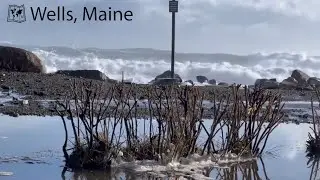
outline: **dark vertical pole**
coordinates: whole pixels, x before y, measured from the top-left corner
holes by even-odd
[[[172,12],[172,35],[171,50],[171,77],[173,80],[174,76],[174,61],[175,45],[175,12]]]

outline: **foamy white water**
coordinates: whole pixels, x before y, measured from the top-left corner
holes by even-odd
[[[180,75],[183,80],[195,80],[197,75],[204,75],[211,79],[215,79],[219,82],[249,84],[253,84],[257,78],[277,78],[278,81],[281,81],[289,76],[294,69],[299,69],[307,73],[308,75],[320,77],[320,73],[318,70],[320,67],[320,56],[308,56],[307,54],[287,53],[280,53],[259,53],[242,56],[227,54],[201,54],[177,53],[176,58],[175,71]],[[131,79],[137,83],[148,83],[156,76],[165,71],[170,69],[170,52],[150,49],[125,49],[121,50],[85,49],[76,49],[60,47],[23,47],[37,54],[43,60],[48,72],[53,72],[60,69],[94,69],[102,71],[109,77],[115,79],[120,80],[122,71],[124,71],[125,79]]]

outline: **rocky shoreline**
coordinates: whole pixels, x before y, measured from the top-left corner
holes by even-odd
[[[32,115],[43,116],[47,115],[52,116],[57,115],[53,108],[54,100],[63,100],[66,94],[72,90],[71,86],[73,81],[84,83],[92,82],[94,84],[101,84],[106,87],[111,86],[116,81],[108,80],[103,81],[99,80],[94,80],[86,78],[79,78],[62,74],[48,74],[25,72],[14,72],[0,71],[0,90],[2,93],[2,98],[10,100],[0,103],[0,113],[13,116],[24,115]],[[315,96],[312,91],[296,90],[284,90],[274,89],[270,91],[282,93],[285,101],[310,101],[311,96]],[[202,91],[207,92],[214,91],[220,94],[224,94],[231,89],[225,86],[199,86],[198,88]],[[143,97],[145,92],[144,91],[149,85],[141,85],[135,85],[139,89],[138,98]],[[211,99],[210,95],[207,93],[205,99]],[[26,105],[22,103],[22,100],[27,100],[28,104]]]
[[[0,113],[7,114],[12,116],[25,115],[36,115],[40,116],[49,115],[58,115],[52,108],[54,101],[47,100],[63,100],[68,93],[72,90],[72,83],[75,81],[79,83],[90,83],[103,85],[102,89],[107,91],[109,86],[119,82],[109,78],[103,73],[97,70],[60,70],[55,73],[46,73],[45,67],[40,59],[32,53],[25,50],[13,47],[8,47],[0,46]],[[291,76],[279,83],[276,78],[270,79],[257,79],[254,86],[259,86],[273,92],[278,92],[282,94],[284,101],[306,101],[310,102],[311,98],[315,96],[311,86],[320,86],[320,80],[315,77],[310,77],[299,70],[294,70]],[[170,79],[171,71],[166,71],[157,76],[148,84],[134,84],[137,89],[137,99],[143,99],[146,94],[146,90],[150,85],[165,85],[177,82],[180,86],[185,85],[193,86],[194,82],[190,80],[183,82],[181,77],[175,73],[175,80]],[[199,90],[205,93],[204,99],[208,100],[212,99],[212,91],[219,95],[228,94],[231,90],[229,84],[222,82],[218,82],[214,79],[209,79],[205,76],[197,75],[196,80],[204,86],[198,86]],[[131,86],[132,82],[122,81]]]

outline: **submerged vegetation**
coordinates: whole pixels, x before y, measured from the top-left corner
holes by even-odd
[[[231,87],[231,93],[219,94],[213,90],[209,99],[204,99],[204,93],[197,87],[171,85],[173,86],[148,86],[143,98],[137,97],[138,89],[134,85],[116,84],[102,90],[103,85],[83,84],[73,82],[70,93],[63,102],[57,100],[56,109],[63,121],[65,132],[65,140],[63,148],[67,168],[76,169],[108,169],[112,164],[120,161],[151,160],[165,164],[185,158],[195,154],[202,156],[212,156],[216,154],[224,155],[232,153],[238,156],[257,157],[263,153],[268,139],[273,130],[280,124],[283,116],[282,110],[283,106],[281,95],[257,88],[250,89],[246,86],[243,90],[240,85]],[[203,113],[211,113],[211,118],[207,120],[203,119]]]

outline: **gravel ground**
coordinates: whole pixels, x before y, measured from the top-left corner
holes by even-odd
[[[71,85],[74,79],[78,82],[88,83],[92,81],[95,84],[102,84],[106,87],[110,86],[111,82],[104,82],[100,81],[81,78],[76,78],[63,75],[59,74],[46,74],[32,73],[10,72],[6,72],[0,71],[0,85],[3,91],[12,91],[25,96],[27,96],[21,99],[28,99],[29,105],[26,106],[21,104],[13,105],[9,103],[4,103],[0,104],[0,113],[7,114],[14,116],[21,115],[56,115],[52,108],[48,108],[44,103],[37,100],[59,99],[63,99],[66,94],[71,91]],[[289,101],[310,101],[310,97],[314,95],[311,91],[283,90],[272,90],[270,91],[280,92],[284,96],[284,100]],[[207,86],[205,87],[199,87],[200,90],[206,92],[206,99],[210,98],[209,92],[214,90],[219,94],[226,94],[231,89],[226,87],[212,86]],[[138,89],[139,87],[138,98],[143,97],[145,94],[146,85],[137,85]]]

